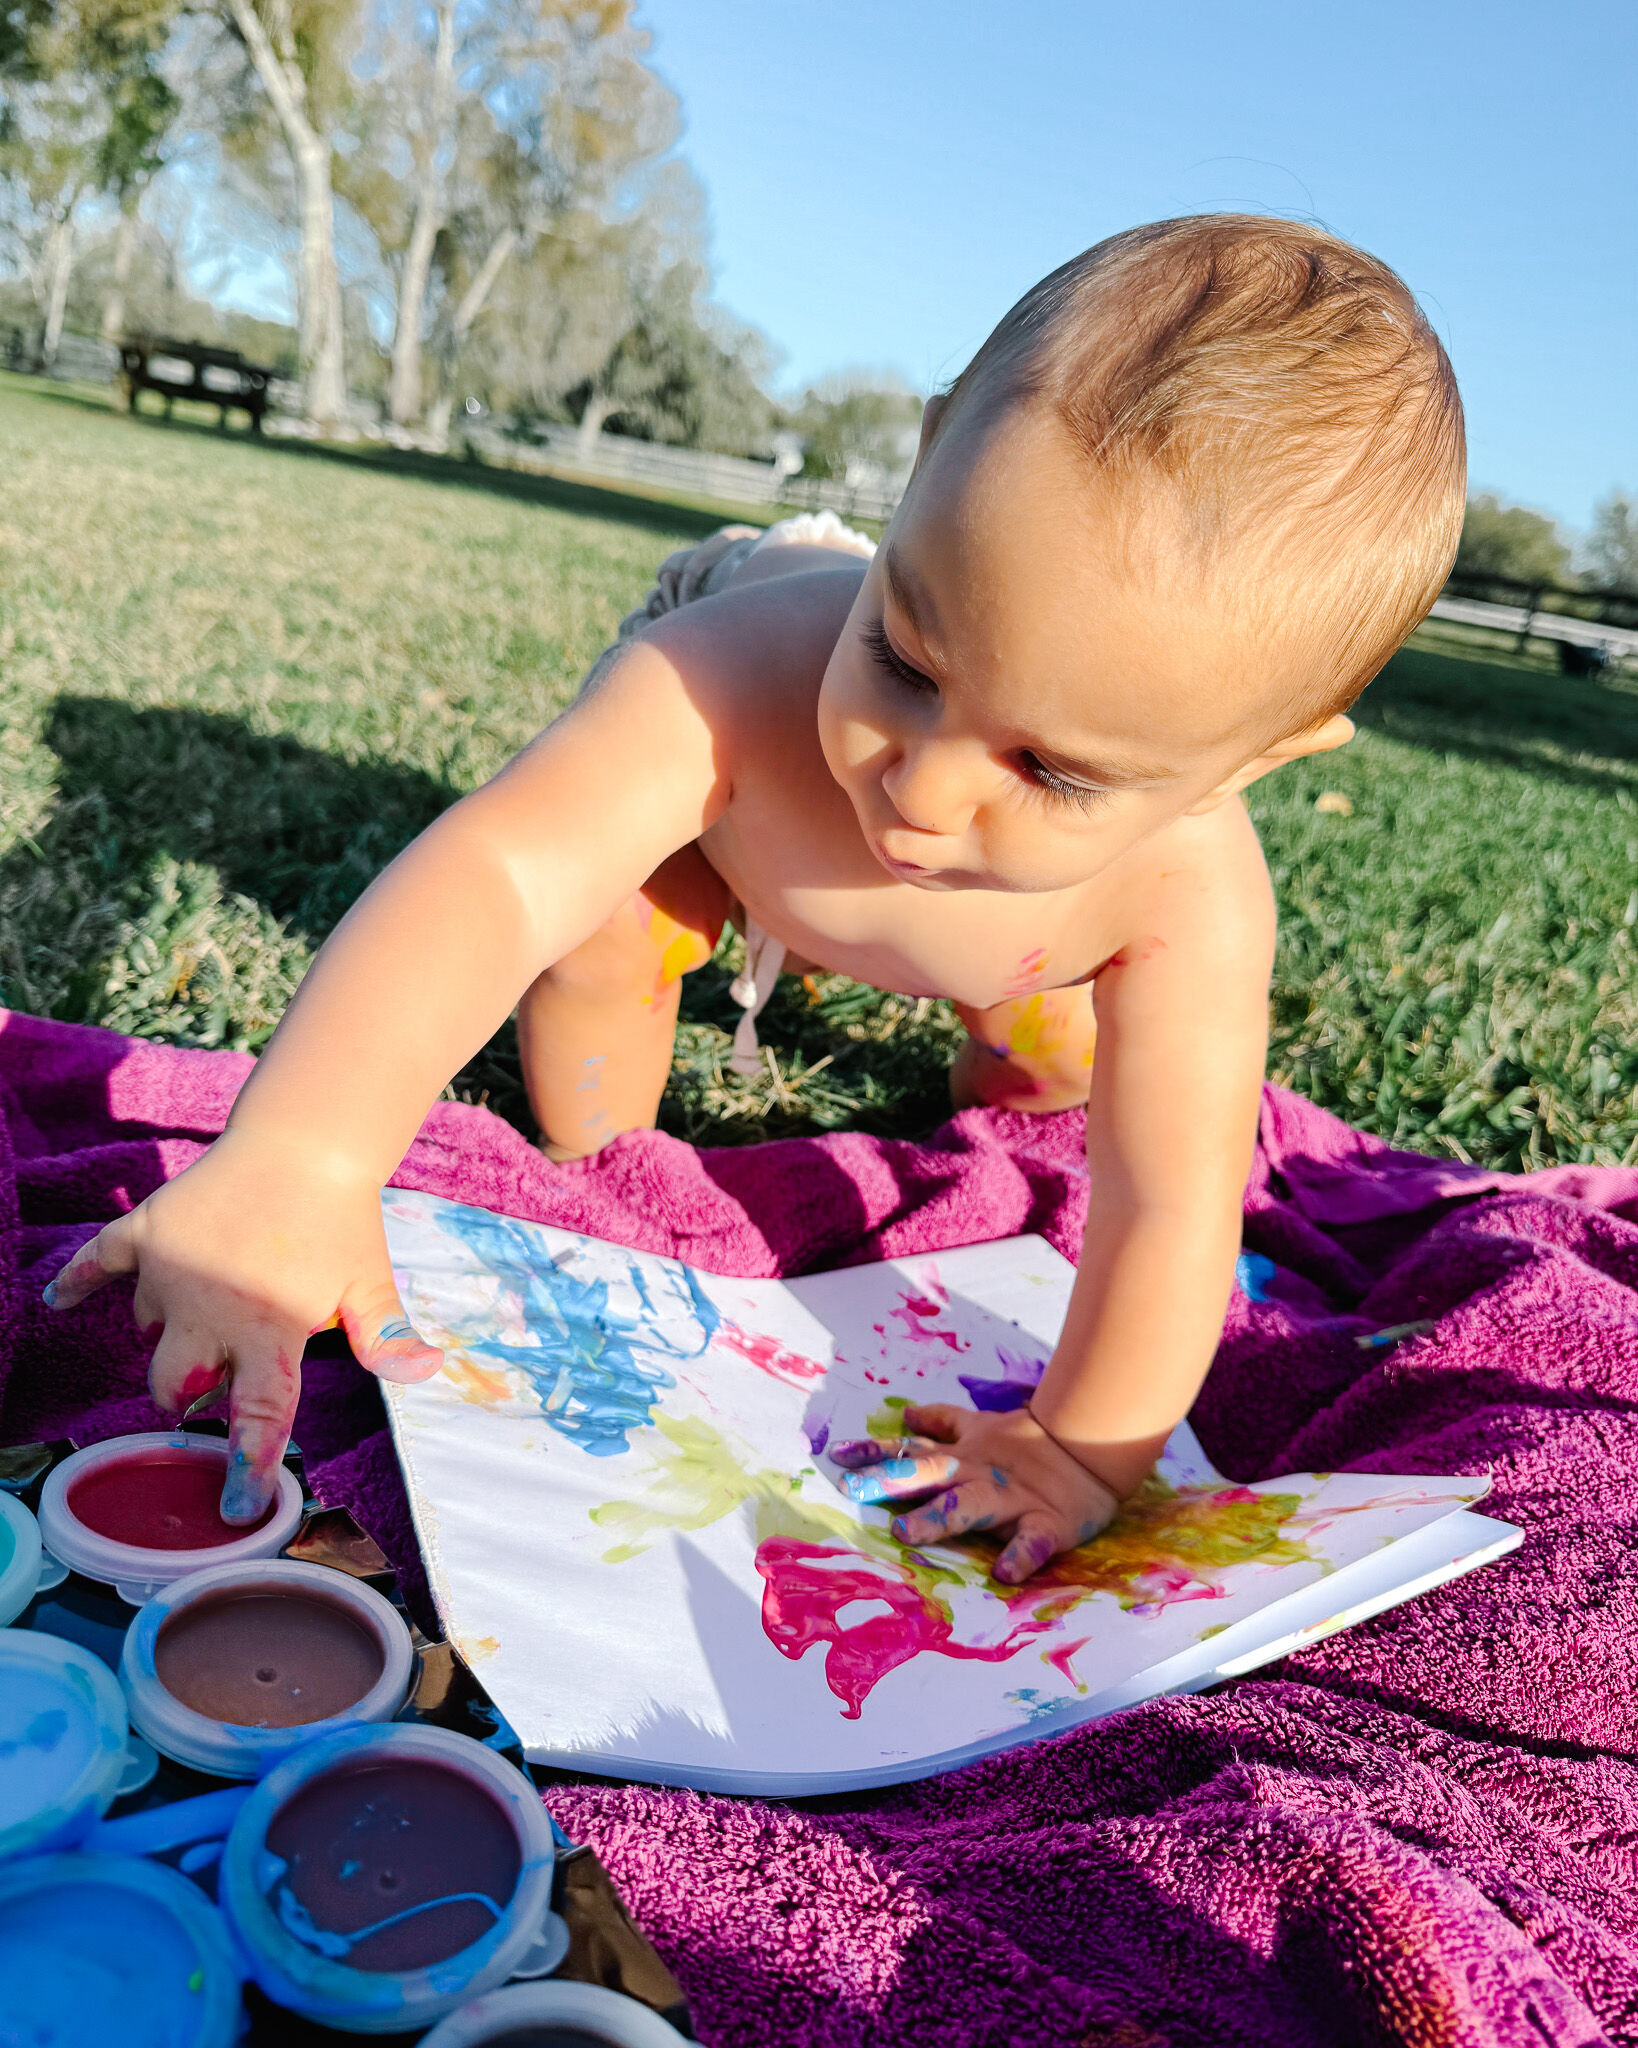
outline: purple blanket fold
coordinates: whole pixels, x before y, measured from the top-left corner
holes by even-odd
[[[1346,2043],[1489,2048],[1638,2041],[1638,1429],[1638,1171],[1573,1167],[1512,1179],[1395,1151],[1272,1089],[1246,1203],[1246,1242],[1278,1268],[1260,1303],[1237,1297],[1194,1419],[1209,1452],[1237,1479],[1317,1467],[1494,1475],[1488,1510],[1524,1525],[1524,1547],[1499,1564],[1209,1697],[1167,1700],[917,1787],[802,1806],[586,1783],[553,1792],[562,1824],[594,1844],[692,1998],[702,2038],[716,2048],[1225,2048]],[[1037,1230],[1073,1257],[1086,1198],[1077,1118],[964,1113],[922,1145],[840,1135],[710,1153],[651,1132],[623,1138],[591,1164],[556,1169],[486,1111],[441,1104],[406,1157],[399,1183],[743,1274],[789,1273]],[[0,1441],[156,1427],[125,1288],[54,1318],[38,1291],[78,1242],[191,1160],[219,1128],[250,1062],[0,1012]],[[374,1382],[344,1359],[311,1365],[297,1428],[319,1491],[369,1523],[412,1581],[419,1576],[403,1497]],[[1435,1327],[1391,1349],[1360,1349],[1356,1335],[1416,1319]]]

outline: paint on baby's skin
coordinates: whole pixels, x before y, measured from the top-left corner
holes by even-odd
[[[673,984],[685,974],[702,965],[710,958],[713,948],[699,931],[681,924],[645,898],[638,899],[646,914],[645,929],[658,954],[655,985],[652,993],[643,998],[644,1006],[650,1006]]]
[[[524,1377],[550,1427],[594,1456],[611,1456],[629,1449],[629,1433],[651,1422],[657,1397],[677,1383],[661,1359],[684,1360],[702,1355],[718,1331],[722,1319],[688,1267],[667,1268],[672,1308],[683,1310],[687,1334],[674,1341],[662,1323],[643,1269],[631,1260],[628,1273],[642,1316],[623,1314],[610,1303],[608,1280],[583,1278],[567,1264],[541,1262],[528,1226],[483,1210],[451,1206],[446,1225],[492,1271],[503,1273],[515,1284],[503,1289],[507,1328],[517,1330],[517,1341],[499,1331],[446,1347],[450,1377],[463,1397],[488,1406],[517,1397],[512,1374]]]
[[[1038,947],[1025,954],[1018,964],[1003,991],[1003,1000],[1026,995],[1037,985],[1047,966],[1048,955],[1046,948]]]

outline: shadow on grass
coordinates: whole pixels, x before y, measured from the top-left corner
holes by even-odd
[[[228,440],[295,461],[328,465],[389,477],[406,477],[450,489],[470,491],[674,536],[704,538],[730,518],[732,507],[711,508],[642,496],[585,482],[489,466],[480,461],[379,447],[351,448],[276,437],[255,437],[244,429],[164,415],[149,408],[130,415],[89,389],[41,383],[12,376],[3,387],[129,426],[220,444]]]
[[[1361,726],[1401,743],[1606,791],[1628,788],[1638,795],[1638,692],[1630,687],[1503,663],[1468,659],[1421,647],[1402,648],[1368,690],[1353,714]]]

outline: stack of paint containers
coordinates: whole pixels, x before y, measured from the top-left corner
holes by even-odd
[[[55,1461],[38,1489],[38,1525],[21,1500],[0,1489],[0,2009],[8,2039],[130,2048],[227,2048],[244,2038],[247,1981],[254,2041],[282,2041],[291,2012],[310,2024],[306,2040],[433,2029],[439,2048],[495,2042],[662,2048],[680,2036],[646,2006],[597,1986],[540,1982],[564,1961],[569,1931],[551,1908],[558,1836],[493,1707],[472,1722],[487,1739],[424,1718],[412,1699],[434,1647],[414,1637],[379,1555],[349,1520],[348,1570],[277,1553],[316,1548],[297,1453],[282,1471],[269,1514],[250,1532],[229,1528],[216,1513],[227,1453],[215,1439],[143,1436],[113,1440]]]

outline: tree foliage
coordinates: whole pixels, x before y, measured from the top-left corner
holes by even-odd
[[[1555,522],[1548,516],[1519,505],[1506,503],[1494,492],[1476,493],[1468,502],[1455,566],[1458,573],[1499,576],[1541,585],[1572,583],[1570,548]]]
[[[909,466],[922,409],[922,399],[896,376],[865,371],[844,372],[808,389],[793,411],[792,422],[804,437],[804,474],[855,482],[898,475]]]
[[[1618,488],[1598,505],[1586,552],[1593,580],[1600,585],[1638,596],[1638,497]]]

